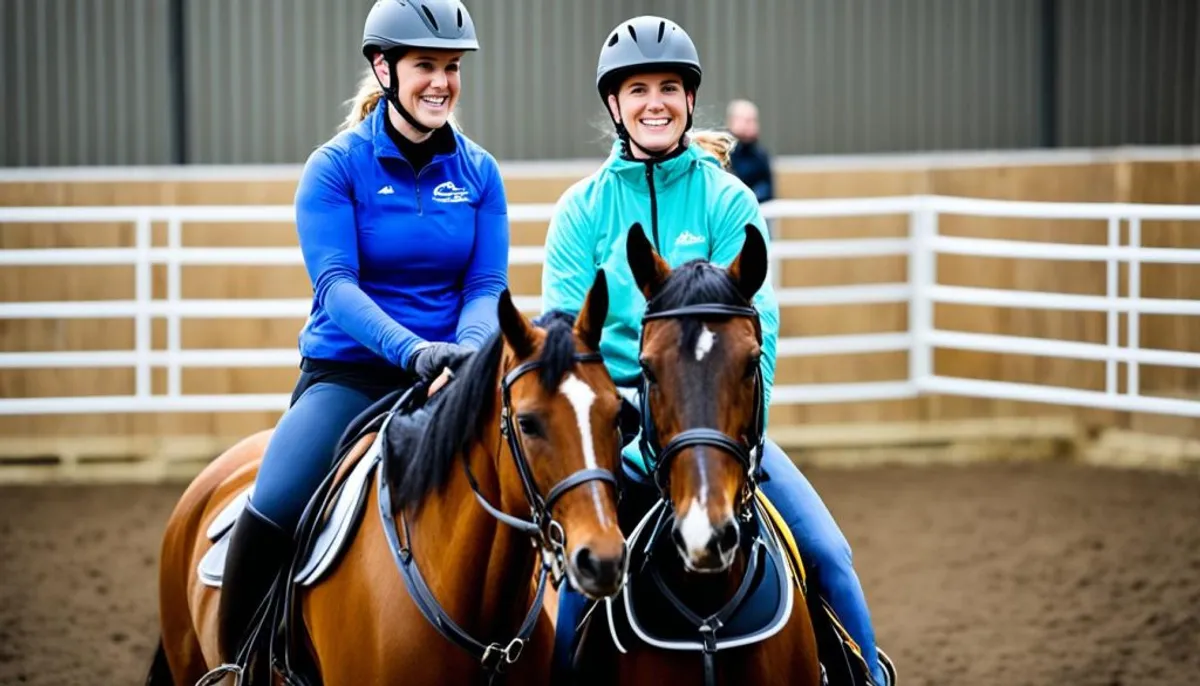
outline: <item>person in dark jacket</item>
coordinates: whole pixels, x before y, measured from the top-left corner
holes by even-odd
[[[726,114],[726,126],[738,141],[732,152],[730,162],[730,171],[751,189],[760,203],[765,202],[774,198],[773,178],[769,155],[759,142],[759,121],[757,105],[747,100],[738,99],[729,103]]]

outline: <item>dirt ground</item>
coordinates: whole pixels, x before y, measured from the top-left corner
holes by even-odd
[[[856,563],[874,613],[881,644],[896,659],[903,685],[1200,684],[1200,478],[1105,470],[1062,464],[993,465],[969,467],[881,468],[862,471],[811,470],[808,475],[826,499],[854,548]],[[156,562],[161,528],[182,486],[0,487],[0,684],[141,684],[156,636]]]

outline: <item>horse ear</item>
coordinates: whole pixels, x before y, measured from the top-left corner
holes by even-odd
[[[526,359],[533,355],[536,345],[536,338],[533,325],[518,309],[513,301],[509,290],[505,289],[500,295],[498,305],[498,316],[500,329],[505,339],[520,359]]]
[[[657,253],[646,237],[640,223],[634,223],[629,230],[627,238],[627,259],[636,282],[645,299],[650,300],[670,274],[670,267]]]
[[[768,265],[766,243],[759,231],[753,224],[746,224],[745,229],[746,237],[740,253],[727,270],[728,274],[737,286],[739,291],[747,301],[752,300],[766,278]]]
[[[609,307],[609,296],[605,271],[601,269],[597,273],[575,325],[575,334],[583,340],[591,351],[599,351],[600,341]]]

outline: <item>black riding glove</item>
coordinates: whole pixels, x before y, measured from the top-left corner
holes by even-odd
[[[447,366],[453,369],[473,353],[472,349],[454,343],[438,342],[433,342],[419,349],[409,358],[408,371],[415,374],[427,382],[433,381]]]

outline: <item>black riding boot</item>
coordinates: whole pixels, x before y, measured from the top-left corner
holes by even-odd
[[[273,582],[285,564],[290,561],[289,557],[293,547],[293,537],[255,510],[248,502],[232,529],[224,568],[219,609],[219,639],[222,658],[227,662],[234,662],[245,638],[249,626]]]

